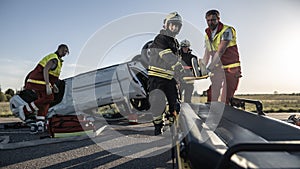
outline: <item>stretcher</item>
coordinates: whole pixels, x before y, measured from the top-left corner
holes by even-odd
[[[238,108],[238,102],[242,103],[249,101],[257,105],[256,107],[260,108],[260,103],[256,101],[241,99],[234,99],[235,103],[228,105],[218,102],[213,102],[209,104],[202,104],[182,103],[181,108],[181,112],[178,118],[178,126],[176,129],[176,154],[177,168],[194,168],[220,169],[235,168],[239,169],[254,168],[300,168],[300,127],[266,116],[260,109],[255,112],[248,112]]]

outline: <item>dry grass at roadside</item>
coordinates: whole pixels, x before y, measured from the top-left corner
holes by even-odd
[[[262,102],[264,112],[270,112],[268,113],[277,112],[300,112],[300,95],[282,94],[254,94],[252,95],[238,95],[234,96],[237,98],[241,98],[254,100],[258,100]],[[203,103],[206,101],[206,97],[194,97],[192,102],[199,102]],[[249,111],[254,111],[256,110],[255,106],[250,104],[246,104],[246,110]]]
[[[8,102],[0,102],[0,117],[6,117],[13,116],[12,112],[10,111],[9,104]]]
[[[260,100],[262,103],[264,112],[300,112],[300,95],[296,95],[280,94],[262,94],[258,95],[239,95],[235,97],[246,98],[256,100]],[[255,110],[254,106],[249,110]]]

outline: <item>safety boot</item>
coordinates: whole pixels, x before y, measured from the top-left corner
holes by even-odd
[[[36,123],[38,130],[39,133],[43,133],[45,130],[45,126],[43,121],[39,121]]]
[[[23,121],[25,121],[26,118],[25,115],[23,108],[23,106],[21,106],[17,109],[19,109],[18,113],[20,114],[18,114],[20,119]]]
[[[29,122],[30,130],[30,134],[34,134],[43,133],[45,130],[45,117],[41,116],[36,116],[36,119]]]
[[[154,124],[154,129],[155,127],[154,131],[154,135],[156,136],[162,134],[163,127],[163,123],[159,123],[161,124]]]
[[[37,134],[38,132],[38,127],[36,123],[34,122],[29,124],[30,126],[30,134]]]

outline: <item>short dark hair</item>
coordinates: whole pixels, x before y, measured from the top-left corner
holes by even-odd
[[[68,46],[65,44],[61,44],[57,47],[60,48],[67,48],[68,50]]]
[[[216,18],[220,18],[220,14],[218,10],[213,9],[208,11],[207,10],[205,17],[207,17],[211,15],[214,15],[218,17]]]
[[[68,55],[69,53],[69,49],[67,45],[65,44],[61,44],[59,45],[57,50],[61,49],[62,48],[66,48],[68,51]]]

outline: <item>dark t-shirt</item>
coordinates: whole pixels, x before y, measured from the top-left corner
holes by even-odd
[[[190,52],[192,51],[187,52],[189,53],[184,53],[181,49],[181,57],[184,62],[184,64],[183,62],[184,66],[192,66],[192,64],[191,60],[193,57],[197,59],[197,57]]]

